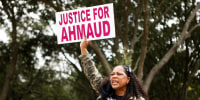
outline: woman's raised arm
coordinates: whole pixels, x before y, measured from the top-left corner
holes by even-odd
[[[83,55],[87,53],[88,53],[87,48],[88,44],[89,46],[90,41],[87,41],[86,36],[85,36],[83,41],[80,43],[81,55]]]
[[[83,68],[84,72],[86,76],[90,82],[93,88],[96,92],[98,94],[99,94],[98,87],[101,83],[102,79],[102,77],[98,70],[97,69],[93,61],[92,61],[90,56],[87,50],[87,46],[89,45],[90,41],[87,41],[86,37],[83,38],[85,39],[81,42],[80,47],[81,51],[81,55],[79,57],[81,61],[81,64]]]

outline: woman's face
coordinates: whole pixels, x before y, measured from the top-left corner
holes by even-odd
[[[129,83],[130,79],[131,78],[127,76],[123,67],[121,66],[116,66],[113,70],[111,74],[110,79],[111,85],[114,90],[126,88],[128,83]]]

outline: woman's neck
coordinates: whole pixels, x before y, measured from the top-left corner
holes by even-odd
[[[124,88],[117,89],[115,90],[115,94],[118,96],[124,96],[125,92],[126,94],[126,88],[128,87],[122,87]]]

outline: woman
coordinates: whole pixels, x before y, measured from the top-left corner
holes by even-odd
[[[128,66],[124,65],[119,65],[115,67],[111,73],[110,78],[104,79],[103,81],[103,79],[100,73],[99,73],[90,57],[89,53],[88,55],[87,46],[88,46],[90,41],[86,41],[86,36],[82,42],[81,42],[80,46],[81,50],[81,54],[79,57],[81,60],[81,62],[84,72],[89,80],[93,88],[96,92],[98,94],[100,94],[100,96],[96,99],[101,100],[148,100],[147,95],[144,91],[141,85],[134,74]]]

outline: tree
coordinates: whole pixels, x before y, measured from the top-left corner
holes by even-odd
[[[117,62],[118,61],[122,60],[120,53],[115,50],[123,48],[125,51],[127,59],[132,54],[131,50],[135,48],[135,45],[142,36],[143,36],[143,42],[141,46],[141,52],[135,65],[139,62],[138,71],[138,76],[141,81],[143,78],[143,68],[148,47],[148,34],[151,33],[155,33],[148,30],[156,30],[157,32],[161,32],[161,31],[157,29],[158,30],[155,29],[157,25],[162,24],[163,26],[167,26],[165,23],[164,25],[162,20],[167,20],[172,19],[174,18],[171,18],[177,16],[172,14],[174,13],[169,13],[170,9],[172,12],[178,4],[184,3],[184,2],[176,1],[171,1],[167,2],[167,5],[165,0],[154,2],[156,1],[134,1],[132,2],[128,0],[124,1],[119,1],[115,2],[115,10],[116,22],[117,35],[116,39],[106,40],[99,43],[94,42],[90,46],[94,51],[97,55],[102,63],[108,75],[109,71],[108,69],[110,68],[109,64],[103,64],[108,62],[107,61],[104,54],[102,54],[100,49],[112,48],[112,53],[116,55]],[[173,45],[162,58],[150,71],[149,76],[148,74],[146,80],[144,80],[145,84],[144,84],[146,91],[148,90],[151,83],[154,77],[159,71],[168,61],[178,48],[185,40],[189,38],[191,33],[198,27],[199,27],[199,23],[192,27],[189,31],[189,26],[191,22],[194,18],[198,9],[199,9],[199,5],[198,4],[191,14],[190,17],[188,17],[184,27],[183,26],[182,31],[180,37],[177,42],[173,43]],[[94,4],[98,2],[93,2],[89,1],[89,2],[82,4],[83,5],[89,6]],[[147,9],[151,6],[158,9],[152,9],[154,10],[150,11]],[[121,42],[123,47],[118,46]],[[104,1],[100,1],[100,3],[107,3]],[[142,15],[145,16],[142,18],[138,18]],[[143,29],[139,30],[139,27],[143,27]],[[130,30],[133,26],[134,31]],[[76,1],[72,3],[78,3],[80,2]],[[149,18],[148,16],[149,12],[151,14]],[[43,0],[42,1],[47,4],[49,4]],[[194,9],[193,5],[190,9]],[[195,0],[191,2],[194,4]],[[190,3],[186,1],[185,4]],[[101,46],[99,47],[98,47],[97,43]],[[135,16],[132,15],[136,12]],[[99,44],[102,44],[106,45],[104,46],[101,45]],[[170,17],[170,14],[174,16]],[[163,5],[165,8],[162,9]],[[141,9],[144,7],[146,9]],[[149,20],[153,20],[154,21],[149,21]],[[134,26],[130,25],[134,24]],[[121,62],[125,62],[127,61],[123,61]],[[185,15],[180,14],[183,16]],[[58,7],[61,8],[63,7]],[[132,65],[134,64],[129,64]]]
[[[6,88],[11,92],[1,92],[9,95],[8,98],[13,99],[12,97],[24,99],[38,99],[39,96],[43,95],[43,99],[54,99],[59,97],[58,93],[66,92],[60,95],[64,97],[62,98],[75,99],[76,95],[86,99],[94,99],[96,96],[90,96],[86,94],[95,94],[86,78],[83,74],[82,70],[65,55],[69,55],[73,58],[77,60],[80,53],[79,47],[79,43],[61,45],[57,45],[56,40],[56,35],[44,35],[49,32],[44,31],[51,23],[55,23],[55,11],[63,11],[84,7],[97,5],[112,2],[114,3],[115,20],[116,28],[116,37],[117,38],[97,41],[93,41],[90,45],[90,52],[93,57],[98,69],[104,76],[108,76],[113,66],[117,64],[125,64],[130,66],[136,72],[138,77],[144,84],[145,89],[149,92],[150,99],[159,99],[166,96],[166,100],[173,99],[191,99],[189,95],[196,99],[198,96],[199,91],[198,84],[199,75],[197,72],[199,69],[199,37],[199,23],[199,16],[194,17],[199,8],[200,4],[197,4],[195,0],[184,1],[164,0],[151,1],[145,0],[127,0],[111,1],[101,0],[97,1],[93,0],[71,1],[60,0],[52,1],[54,0],[19,1],[23,3],[15,3],[16,1],[7,1],[1,1],[0,8],[5,12],[0,12],[0,15],[9,15],[5,9],[10,8],[18,9],[15,13],[15,21],[19,24],[16,24],[18,30],[17,33],[16,38],[18,45],[17,49],[10,50],[10,44],[1,43],[1,50],[0,54],[2,54],[0,65],[6,67],[1,67],[0,77],[4,77],[6,81],[5,74],[9,75],[5,70],[12,71],[6,66],[10,66],[7,61],[11,61],[14,57],[10,52],[17,52],[17,61],[14,68],[16,68],[16,73],[12,75],[12,82],[18,83],[7,85],[15,88]],[[57,64],[64,59],[58,57],[61,53],[65,58],[68,69],[67,74],[69,76],[65,81],[65,78],[57,79],[56,75],[67,72],[57,72],[54,70],[48,68],[52,67],[51,63],[53,62]],[[45,62],[44,68],[38,69],[36,64],[39,60],[34,56],[39,47],[41,51]],[[31,13],[38,13],[40,20],[31,17],[27,15]],[[9,28],[3,20],[8,19],[2,16],[0,20],[2,24],[9,29]],[[170,25],[170,20],[177,21]],[[5,4],[10,4],[11,6],[5,8]],[[81,94],[84,89],[88,93]],[[167,90],[167,91],[160,90],[161,87]],[[6,57],[7,54],[11,55],[13,57]],[[31,94],[27,96],[23,95],[27,93]],[[21,82],[23,78],[26,82]],[[65,97],[65,93],[70,94]],[[28,34],[19,34],[22,32]],[[185,66],[182,68],[177,66]],[[16,92],[20,90],[20,94]],[[159,83],[164,82],[168,84]],[[182,61],[186,61],[183,64]],[[73,92],[68,92],[73,90]]]
[[[0,5],[1,10],[0,14],[5,16],[0,18],[1,25],[7,29],[7,32],[11,38],[11,42],[5,43],[1,42],[1,50],[0,57],[1,61],[0,65],[2,70],[0,74],[1,78],[1,93],[0,98],[1,100],[10,99],[44,99],[53,98],[57,99],[66,98],[66,93],[63,87],[64,87],[63,83],[55,76],[59,73],[67,73],[65,72],[57,72],[51,69],[49,69],[50,65],[47,58],[46,61],[46,65],[42,66],[46,68],[37,69],[37,65],[38,59],[35,55],[38,48],[44,48],[44,55],[43,53],[44,58],[47,56],[56,56],[57,52],[55,51],[62,49],[58,46],[54,46],[56,48],[52,48],[45,51],[46,46],[54,44],[57,44],[55,35],[53,36],[44,35],[43,33],[46,29],[47,23],[42,20],[37,20],[27,15],[36,12],[39,10],[41,10],[37,4],[37,2],[19,0],[21,1],[11,0],[1,0]],[[59,61],[60,59],[53,57],[56,59],[50,59],[55,62],[57,60]],[[56,52],[53,54],[48,53],[52,50]],[[48,43],[49,41],[53,41],[52,44]],[[28,96],[27,93],[31,93]],[[49,45],[45,45],[46,43]],[[40,98],[41,96],[42,94],[42,98]]]
[[[12,52],[11,50],[12,54],[12,58],[10,62],[10,70],[9,70],[7,75],[6,76],[3,89],[1,93],[0,98],[1,100],[5,100],[7,96],[10,86],[11,81],[14,74],[17,61],[18,53],[18,49],[17,34],[17,19],[20,19],[16,17],[15,18],[14,6],[11,5],[13,4],[9,2],[4,0],[1,0],[3,7],[4,12],[7,14],[9,20],[11,21],[12,25],[12,30],[9,32],[11,36],[12,40]]]

